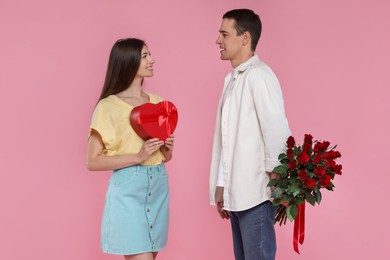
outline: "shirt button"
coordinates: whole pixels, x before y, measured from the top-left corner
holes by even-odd
[[[154,227],[151,225],[150,228],[151,229]]]
[[[152,176],[150,176],[150,179],[152,179]]]
[[[150,212],[150,209],[147,209],[147,212]]]
[[[151,196],[151,193],[149,193],[148,196]]]

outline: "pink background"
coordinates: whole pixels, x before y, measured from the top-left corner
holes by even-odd
[[[208,174],[215,114],[224,76],[231,70],[230,64],[219,60],[219,51],[215,42],[223,13],[229,9],[247,7],[261,14],[264,28],[257,54],[272,67],[279,78],[284,92],[286,109],[292,131],[299,141],[305,132],[338,145],[343,155],[340,161],[344,167],[344,175],[335,179],[335,192],[325,192],[322,206],[307,207],[306,238],[299,257],[292,249],[292,224],[277,229],[278,248],[277,259],[327,259],[390,259],[388,248],[390,231],[388,203],[390,178],[388,145],[389,119],[390,2],[386,0],[331,0],[323,1],[301,0],[216,0],[210,1],[142,0],[38,0],[34,1],[2,0],[0,4],[0,58],[1,114],[0,259],[20,259],[97,260],[122,258],[101,253],[99,248],[100,222],[109,172],[87,172],[85,165],[85,152],[90,118],[102,85],[110,48],[116,39],[129,36],[145,38],[156,61],[154,78],[146,80],[146,90],[158,93],[178,106],[180,115],[174,158],[167,166],[170,174],[171,196],[171,221],[168,247],[160,253],[159,260],[170,259],[233,259],[229,222],[218,219],[215,209],[208,204]]]

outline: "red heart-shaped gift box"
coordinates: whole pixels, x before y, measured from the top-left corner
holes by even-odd
[[[143,140],[147,140],[151,138],[157,138],[164,141],[173,133],[176,127],[178,120],[178,114],[177,109],[174,104],[168,101],[163,101],[156,104],[146,103],[140,106],[133,108],[130,115],[130,123],[134,130]]]

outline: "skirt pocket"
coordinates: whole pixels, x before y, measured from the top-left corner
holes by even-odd
[[[115,187],[119,187],[125,185],[129,183],[133,180],[137,173],[136,170],[132,169],[130,169],[124,168],[126,169],[117,170],[113,172],[111,177],[110,180],[110,185],[114,186]]]

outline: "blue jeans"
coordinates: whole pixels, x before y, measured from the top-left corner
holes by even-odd
[[[274,260],[276,252],[276,239],[274,226],[275,208],[270,201],[265,201],[259,205],[244,211],[230,212],[230,217],[233,235],[234,253],[236,260]]]

